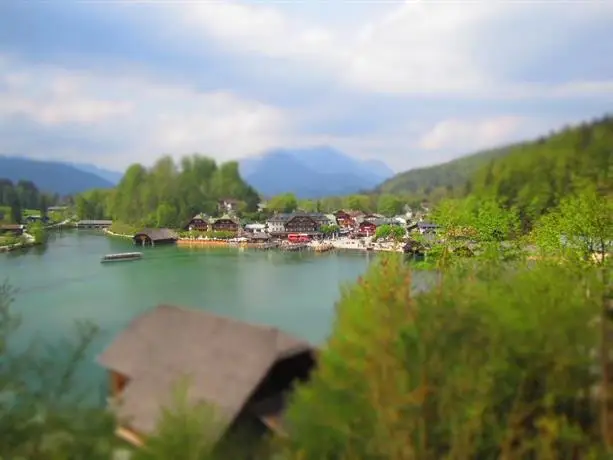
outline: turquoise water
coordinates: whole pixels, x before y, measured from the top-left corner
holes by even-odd
[[[104,374],[94,361],[95,356],[137,315],[162,303],[208,310],[249,321],[277,326],[291,333],[316,343],[322,342],[330,332],[334,318],[334,306],[340,295],[341,285],[357,280],[376,256],[364,253],[291,253],[272,251],[243,250],[236,248],[181,248],[173,246],[145,248],[143,260],[101,264],[100,259],[104,254],[134,250],[131,240],[107,237],[92,231],[66,231],[52,235],[46,247],[0,255],[0,280],[6,279],[19,290],[13,308],[23,316],[23,324],[17,334],[17,342],[24,344],[37,337],[54,344],[59,340],[74,338],[74,324],[81,319],[99,325],[100,330],[83,371],[88,381],[103,382]]]

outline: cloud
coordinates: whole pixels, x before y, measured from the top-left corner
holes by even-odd
[[[422,0],[374,2],[328,1],[324,10],[317,2],[161,2],[121,1],[101,4],[75,1],[67,3],[0,2],[0,18],[4,19],[0,34],[0,152],[88,161],[121,168],[134,161],[149,163],[163,153],[180,155],[197,151],[224,160],[258,153],[268,148],[328,144],[358,157],[382,159],[398,170],[446,160],[458,155],[535,135],[571,121],[598,116],[613,106],[613,61],[602,58],[613,53],[613,1],[549,2]]]
[[[104,142],[105,137],[112,138],[113,150],[107,152],[105,163],[124,166],[126,159],[148,163],[163,153],[181,155],[196,152],[214,154],[219,160],[227,160],[249,154],[284,143],[292,128],[287,113],[280,109],[252,100],[241,98],[228,91],[200,92],[184,86],[174,86],[158,82],[145,76],[123,76],[72,72],[52,66],[19,67],[18,63],[4,58],[0,71],[3,76],[0,93],[3,102],[0,108],[0,122],[24,118],[45,128],[57,128],[59,137],[63,131],[76,130],[90,134],[93,143]],[[41,155],[41,147],[34,138],[0,138],[0,151]],[[45,151],[44,155],[73,156],[80,154],[75,150],[68,152],[61,149],[54,152]],[[117,150],[118,139],[123,147]],[[82,151],[87,149],[88,145],[82,145]]]
[[[175,33],[203,42],[212,40],[232,52],[257,55],[290,63],[300,63],[310,71],[327,73],[341,84],[363,91],[406,95],[443,94],[488,98],[577,97],[611,92],[612,72],[604,82],[595,81],[565,82],[584,86],[582,93],[564,92],[562,88],[543,82],[512,81],[512,74],[552,53],[563,39],[569,41],[586,28],[613,23],[613,2],[544,2],[530,5],[507,1],[478,1],[472,2],[411,0],[390,7],[386,13],[366,20],[359,27],[340,29],[313,26],[271,7],[233,2],[208,2],[166,5],[163,10],[181,24],[181,30],[173,26]]]
[[[128,101],[111,101],[98,99],[84,93],[83,80],[58,73],[49,77],[47,81],[41,82],[38,77],[22,73],[9,73],[4,76],[4,88],[3,101],[0,107],[0,116],[5,118],[14,115],[26,116],[44,125],[51,126],[71,123],[80,124],[90,124],[104,121],[112,117],[129,115],[133,109],[133,104]]]
[[[494,145],[501,145],[511,140],[522,124],[523,120],[519,117],[508,116],[491,119],[479,120],[474,121],[453,119],[441,121],[419,139],[419,147],[427,151],[449,149],[454,148],[460,145],[464,148],[477,150]]]

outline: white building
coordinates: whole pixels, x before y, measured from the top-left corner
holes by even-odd
[[[255,234],[262,233],[266,233],[266,228],[267,228],[266,224],[256,223],[251,223],[253,224],[249,224],[245,225],[245,230],[248,232]]]

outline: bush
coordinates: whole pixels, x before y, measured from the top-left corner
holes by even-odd
[[[0,406],[0,458],[13,459],[25,459],[34,458],[38,460],[75,459],[107,460],[111,455],[116,442],[114,435],[114,421],[111,415],[104,410],[82,404],[75,378],[76,373],[88,349],[96,335],[97,329],[84,324],[79,327],[74,341],[52,345],[31,343],[25,352],[18,352],[11,347],[11,340],[21,323],[20,318],[10,309],[15,291],[5,283],[0,285],[0,387],[1,391]]]
[[[41,222],[35,222],[29,226],[27,231],[33,237],[36,244],[41,244],[45,242],[47,238],[47,234],[43,225]]]
[[[556,265],[538,264],[530,268],[483,264],[451,268],[433,290],[418,295],[411,291],[411,270],[395,255],[372,267],[358,285],[344,289],[333,334],[320,356],[320,364],[311,382],[299,389],[287,414],[292,434],[283,446],[288,456],[305,460],[371,458],[409,459],[540,458],[593,458],[600,450],[597,418],[587,397],[595,379],[590,373],[591,359],[588,352],[596,347],[597,335],[590,324],[599,312],[600,285],[592,272],[577,273],[574,269]]]

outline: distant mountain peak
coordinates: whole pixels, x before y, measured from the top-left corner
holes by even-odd
[[[379,160],[361,160],[353,157],[330,146],[321,145],[296,149],[282,148],[272,149],[257,156],[243,159],[239,163],[242,177],[261,193],[268,196],[291,191],[301,198],[316,198],[325,196],[350,194],[374,187],[394,175],[393,171]]]

